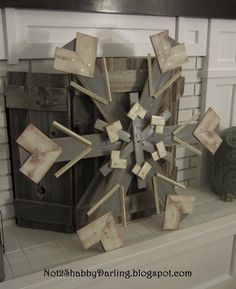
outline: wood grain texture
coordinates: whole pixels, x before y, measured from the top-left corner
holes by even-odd
[[[181,215],[188,214],[192,213],[194,204],[195,198],[194,196],[174,195],[168,195],[166,201],[165,218],[164,216],[163,230],[170,230],[179,229],[180,224],[181,220]]]
[[[102,67],[103,73],[105,80],[105,86],[107,98],[110,103],[112,100],[112,96],[111,92],[110,83],[107,67],[106,59],[103,56],[102,61]]]
[[[55,120],[66,126],[70,126],[70,98],[68,97],[68,111],[54,111],[47,108],[40,110],[30,109],[20,109],[8,108],[9,121],[10,143],[12,155],[12,163],[14,183],[14,192],[17,199],[28,201],[28,209],[25,213],[26,218],[22,219],[23,215],[19,215],[17,210],[16,215],[17,223],[21,226],[50,230],[54,230],[62,232],[73,232],[72,209],[74,199],[72,185],[72,175],[70,171],[58,179],[54,178],[54,174],[61,166],[61,164],[55,163],[46,174],[38,185],[19,172],[20,166],[20,156],[18,152],[19,145],[14,141],[22,133],[30,122],[34,125],[49,137],[59,138],[63,136],[61,132],[51,127],[51,123]],[[8,72],[8,85],[24,86],[32,95],[36,86],[40,90],[46,87],[53,88],[60,88],[67,89],[69,95],[69,79],[68,75],[62,74],[25,73],[24,73],[20,72]],[[42,223],[39,218],[33,220],[31,217],[37,202],[41,202],[38,212],[44,208],[44,203],[50,204],[54,206],[62,204],[68,206],[67,215],[64,220],[64,222],[59,224],[54,222],[56,218],[60,219],[59,210],[52,219],[49,214],[44,214],[44,220]],[[24,160],[30,156],[26,151],[26,157]],[[22,208],[24,211],[24,204]]]
[[[127,116],[133,120],[137,117],[140,117],[142,119],[144,118],[147,112],[139,103],[135,103],[130,110],[127,115]]]
[[[164,142],[160,142],[156,144],[156,148],[157,150],[152,153],[152,156],[155,162],[156,161],[160,159],[160,158],[164,158],[167,154],[167,152],[164,145]]]
[[[173,76],[159,89],[153,93],[153,95],[156,99],[157,98],[167,90],[181,75],[181,72],[178,72]]]
[[[157,173],[157,177],[175,186],[177,186],[181,188],[186,189],[186,187],[182,184],[171,179],[159,173]]]
[[[81,229],[77,231],[77,233],[85,249],[87,249],[100,241],[105,251],[109,251],[120,247],[124,244],[117,232],[114,219],[111,213],[112,212],[109,212]]]
[[[111,197],[111,195],[120,189],[120,185],[118,184],[116,185],[107,192],[105,196],[104,194],[104,197],[99,200],[87,213],[88,217],[89,216],[95,211],[110,197]]]
[[[131,138],[130,134],[122,129],[118,130],[117,129],[118,139],[122,140],[126,142],[130,142]],[[100,119],[96,119],[96,121],[94,127],[94,128],[103,132],[107,131],[106,130],[106,128],[109,124],[106,122]]]
[[[81,208],[89,204],[89,206],[94,203],[109,189],[118,183],[124,186],[125,193],[126,193],[132,178],[130,172],[134,164],[131,155],[127,159],[127,171],[123,170],[114,169],[109,176],[107,176],[103,181],[99,172],[96,176],[86,192],[85,191],[84,197],[78,205],[76,212],[77,216],[80,216],[84,214]],[[145,110],[149,111],[143,120],[138,117],[141,121],[141,130],[145,128],[151,121],[151,115],[159,114],[157,113],[161,107],[162,100],[165,93],[157,99],[149,97],[148,84],[148,80],[147,80],[140,98],[140,104]],[[120,213],[120,209],[119,200],[115,194],[109,200],[100,207],[95,217],[98,217],[111,210],[116,218]],[[154,60],[152,68],[155,82],[153,84],[156,90],[164,84],[172,75],[179,70],[162,74],[161,73],[156,60]],[[149,159],[151,168],[150,173],[146,176],[149,189],[152,188],[152,177],[157,171],[160,172],[162,171],[158,164]],[[160,199],[164,200],[167,193],[171,193],[174,194],[173,186],[160,180]],[[93,86],[93,91],[98,88],[91,81],[86,79],[86,85],[90,85]],[[83,218],[77,226],[92,220],[92,219]],[[111,116],[111,109],[108,114],[104,113],[105,119]],[[119,118],[125,130],[128,128],[123,125],[122,119]],[[129,133],[131,132],[132,127],[130,124]],[[117,106],[115,111],[117,112],[119,108]],[[113,121],[106,121],[112,124]],[[123,145],[120,150],[123,151]],[[107,109],[110,104],[105,107]],[[98,83],[102,83],[99,80]],[[128,145],[132,143],[131,141]],[[109,70],[109,63],[108,68]]]
[[[98,38],[93,36],[77,32],[76,37],[76,41],[75,52],[78,54],[79,58],[79,63],[81,63],[81,72],[84,72],[78,74],[89,77],[93,77],[94,74],[95,64],[97,53]]]
[[[67,205],[50,203],[48,202],[35,201],[23,199],[18,199],[18,197],[15,201],[15,207],[17,218],[26,220],[31,221],[43,222],[48,223],[62,225],[66,225],[70,224],[72,227],[72,207]]]
[[[132,169],[132,173],[136,175],[138,175],[139,171],[141,170],[141,166],[139,164],[135,164],[133,168]]]
[[[174,134],[173,139],[173,141],[179,144],[180,145],[184,146],[185,148],[193,152],[198,155],[202,155],[202,152],[193,146],[185,142],[179,138],[177,138]]]
[[[71,136],[77,140],[79,142],[80,142],[85,145],[85,147],[77,156],[72,159],[56,172],[55,175],[57,178],[59,177],[63,174],[69,169],[73,166],[80,160],[88,154],[92,149],[91,147],[92,143],[87,139],[75,133],[71,130],[67,128],[59,123],[55,121],[54,121],[52,125],[64,133]],[[70,149],[67,146],[66,150]]]
[[[168,71],[176,68],[179,67],[189,60],[188,59],[188,58],[184,44],[177,44],[171,45],[171,41],[174,39],[170,39],[168,30],[160,33],[150,36],[151,41],[162,73],[164,73]],[[162,92],[158,92],[156,97],[158,97],[158,95]],[[163,91],[163,88],[159,88],[162,89]]]
[[[102,134],[98,134],[84,135],[85,138],[92,142],[91,149],[89,153],[84,156],[84,158],[94,158],[103,156],[110,155],[111,151],[114,150],[120,149],[121,145],[121,142],[119,141],[113,144],[112,145],[108,139],[107,139],[106,135],[101,133]],[[59,137],[61,138],[57,138],[53,139],[54,142],[61,147],[62,151],[61,155],[60,155],[56,161],[56,162],[60,162],[69,161],[74,158],[79,154],[82,152],[85,147],[82,143],[77,141],[74,137]],[[20,156],[20,162],[22,163],[26,160],[29,155],[26,151],[21,151]],[[70,147],[70,150],[67,150],[68,147]]]
[[[203,145],[205,147],[214,155],[218,149],[223,140],[220,137],[216,132],[215,130],[218,126],[220,121],[220,118],[212,108],[209,108],[198,124],[193,133],[193,134]]]
[[[108,124],[105,128],[106,133],[107,132],[109,139],[111,143],[114,143],[119,140],[119,136],[118,133],[122,128],[121,122],[119,121],[117,121],[111,124]]]
[[[65,88],[59,88],[45,87],[41,88],[36,86],[30,91],[25,86],[17,85],[6,85],[6,107],[10,108],[21,109],[29,109],[49,111],[68,111],[68,90]]]
[[[155,176],[152,177],[153,187],[153,191],[155,200],[156,212],[158,214],[160,214],[160,206],[159,201],[158,186],[157,177]]]
[[[31,123],[18,138],[16,142],[24,149],[28,151],[31,155],[22,166],[19,171],[36,183],[39,183],[44,176],[62,152],[61,148],[34,126]]]
[[[92,98],[92,100],[96,106],[97,108],[104,118],[106,122],[111,123],[116,122],[114,121],[120,120],[121,124],[124,129],[127,129],[129,121],[125,111],[123,107],[119,101],[118,102],[117,97],[114,93],[112,96],[112,101],[111,101],[107,103],[106,93],[106,89],[104,81],[104,79],[101,72],[100,71],[98,64],[96,64],[94,76],[94,78],[90,78],[79,76],[77,78],[82,85],[88,90],[92,92],[98,96],[101,96],[106,101],[106,105],[105,105],[94,98]]]
[[[63,174],[68,170],[82,159],[91,151],[91,147],[89,146],[85,148],[84,149],[84,150],[74,158],[67,163],[55,173],[56,178],[60,177]]]
[[[196,118],[200,115],[198,114],[200,113],[196,114],[191,117],[187,120],[179,125],[176,130],[174,130],[172,134],[176,136],[180,131],[181,131],[189,124],[193,121],[197,119]]]
[[[56,128],[64,133],[73,137],[80,142],[86,145],[90,146],[92,145],[91,141],[90,141],[76,133],[66,127],[55,121],[52,124],[52,126]]]
[[[71,82],[71,86],[78,90],[79,91],[89,96],[93,99],[99,102],[104,105],[107,105],[108,103],[108,101],[102,97],[87,89],[77,83],[76,83],[72,81]]]
[[[144,112],[146,115],[146,111],[139,105],[139,97],[138,93],[130,93],[130,107],[132,107],[128,114],[129,117],[133,120],[131,125],[132,125],[133,134],[133,138],[135,157],[135,161],[137,165],[142,166],[144,162],[144,155],[142,141],[141,135],[142,131],[142,116],[144,116]],[[144,179],[146,178],[137,178],[137,184],[139,189],[145,188],[146,186]]]
[[[128,70],[123,70],[109,71],[109,78],[111,90],[113,93],[128,92],[134,92],[141,91],[143,87],[146,80],[147,74],[147,70],[145,69],[139,69],[135,70],[127,69]]]
[[[126,227],[127,223],[126,216],[126,209],[125,198],[125,194],[123,186],[120,186],[120,200],[121,216],[122,222],[124,227]]]
[[[149,52],[147,56],[148,64],[148,76],[149,88],[149,92],[150,96],[152,96],[154,92],[153,85],[153,81],[152,66],[152,62],[151,55]]]
[[[127,165],[127,163],[126,159],[121,159],[120,155],[120,151],[114,151],[114,149],[111,153],[111,165],[110,165],[112,169],[116,168],[121,169],[126,169]]]
[[[138,173],[138,177],[142,179],[143,180],[146,178],[151,169],[151,165],[147,162],[145,162],[143,166],[142,166],[140,171]]]
[[[76,38],[75,51],[70,50],[63,48],[56,48],[55,54],[54,67],[55,69],[66,72],[84,76],[89,77],[93,77],[94,73],[96,57],[97,49],[98,38],[88,35],[81,33],[77,33]]]
[[[75,51],[71,51],[66,49],[57,47],[55,51],[54,69],[65,72],[70,73],[77,74],[81,74],[81,72],[83,76],[83,72],[82,69],[84,70],[81,65],[79,56]],[[86,72],[85,75],[87,75]]]
[[[87,204],[95,203],[99,197],[97,196],[103,196],[105,191],[113,186],[118,183],[123,186],[126,193],[132,179],[132,175],[124,170],[120,170],[114,169],[108,177],[104,180],[98,179],[102,176],[98,173],[91,185],[85,193],[84,197],[78,205],[76,212],[77,216],[85,215],[81,208]],[[157,99],[152,98],[154,97],[149,97],[148,80],[147,80],[140,98],[140,103],[143,108],[149,112],[142,121],[141,129],[145,128],[151,121],[151,115],[157,115],[161,105],[163,94]],[[115,217],[120,213],[119,199],[114,194],[109,200],[109,202],[104,203],[98,211],[96,216],[100,216],[108,211],[112,211]],[[173,73],[168,72],[164,74],[161,73],[156,60],[154,60],[152,68],[155,82],[153,84],[156,90],[166,82],[170,77]],[[174,194],[174,190],[172,186],[167,183],[165,183],[160,180],[159,184],[160,188],[160,198],[164,201],[166,194],[170,193]],[[157,171],[160,172],[162,171],[158,164],[149,159],[148,162],[150,162],[152,168],[151,173],[147,175],[148,188],[152,188],[152,182],[151,178]],[[127,170],[131,170],[134,164],[132,161],[131,155],[127,159]],[[84,223],[88,222],[88,219],[83,217],[77,225],[77,227]],[[169,143],[173,144],[173,143],[170,137]],[[153,141],[156,142],[156,134]],[[129,134],[132,128],[131,126],[130,126]],[[109,103],[106,107],[106,110],[109,105]],[[137,120],[138,119],[142,120],[138,116]],[[173,131],[170,128],[169,132]],[[109,122],[115,122],[113,121],[106,121]],[[128,145],[132,144],[131,141]],[[86,78],[87,83],[88,85],[88,81]],[[123,124],[122,122],[122,126],[125,127]],[[122,153],[122,147],[121,150]]]

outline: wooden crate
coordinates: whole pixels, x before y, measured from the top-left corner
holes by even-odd
[[[104,161],[105,157],[94,159],[83,159],[71,169],[58,179],[53,175],[64,163],[55,163],[39,184],[35,184],[19,172],[20,164],[19,151],[16,140],[30,122],[51,138],[64,137],[63,133],[51,126],[52,122],[56,121],[82,135],[94,132],[94,125],[97,118],[103,118],[89,97],[85,97],[79,93],[75,95],[69,84],[71,76],[66,74],[52,74],[12,72],[8,74],[8,85],[6,89],[6,101],[12,159],[15,200],[15,207],[17,224],[21,226],[67,232],[71,232],[83,224],[83,220],[81,220],[77,205],[80,199]],[[107,64],[112,92],[127,111],[129,110],[129,92],[141,91],[147,78],[147,58],[107,58]],[[178,94],[178,87],[175,83],[167,92],[159,113],[168,108],[173,115],[168,122],[169,126],[177,123]],[[125,197],[129,209],[129,202],[134,202],[130,195],[138,190],[135,184],[130,187],[129,196]],[[168,163],[163,160],[163,166],[169,176],[174,166],[174,162]],[[148,203],[147,207],[141,206],[140,211],[151,210]],[[99,66],[101,59],[96,59]],[[129,213],[133,213],[133,207]],[[86,211],[86,208],[79,208]]]

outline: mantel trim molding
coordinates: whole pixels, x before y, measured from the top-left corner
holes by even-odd
[[[39,1],[35,0],[0,0],[0,8],[13,7],[11,8],[35,9],[64,10],[73,11],[103,13],[125,14],[146,15],[167,16],[198,17],[196,18],[219,18],[236,19],[236,4],[235,0],[228,0],[224,1],[220,0],[177,0],[134,0],[130,1],[124,0],[62,0],[43,0]]]

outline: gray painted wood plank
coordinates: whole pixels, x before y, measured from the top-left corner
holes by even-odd
[[[115,143],[110,143],[105,134],[101,133],[101,134],[84,135],[82,136],[91,142],[92,142],[92,147],[91,145],[92,150],[86,155],[84,156],[85,160],[87,158],[93,158],[103,156],[110,155],[111,151],[114,150],[119,150],[121,146],[121,142],[119,140]],[[55,143],[61,147],[62,151],[62,153],[56,161],[57,162],[61,162],[68,161],[74,158],[84,150],[85,146],[85,145],[80,142],[78,142],[75,138],[71,137],[62,137],[60,138],[56,138],[52,139]],[[20,155],[21,161],[22,164],[28,157],[29,155],[30,154],[23,150]]]
[[[147,70],[145,69],[141,69],[137,70],[123,70],[109,71],[109,78],[110,82],[111,90],[114,93],[127,92],[133,92],[142,91],[144,85],[147,77]]]
[[[93,99],[92,100],[107,122],[112,123],[118,120],[120,120],[123,128],[126,129],[128,126],[129,121],[125,111],[121,104],[116,100],[116,96],[114,93],[112,96],[112,101],[105,105]],[[94,78],[90,79],[90,78],[80,76],[76,77],[83,86],[87,89],[104,98],[105,100],[106,96],[106,91],[104,83],[104,79],[101,72],[100,71],[97,64],[96,65],[94,74]]]
[[[110,124],[102,120],[98,119],[97,119],[95,124],[94,127],[95,128],[103,132],[107,131],[105,129],[105,127]],[[118,131],[118,133],[119,139],[120,139],[126,142],[130,142],[130,139],[131,137],[129,133],[122,129],[123,130]]]
[[[192,143],[197,142],[196,138],[192,135],[194,128],[198,125],[194,123],[188,125],[178,134],[178,138],[179,138],[184,141],[191,144]],[[179,126],[175,125],[173,126],[166,126],[165,125],[163,135],[164,133],[164,143],[166,147],[174,145],[177,143],[172,140],[172,132]],[[151,136],[146,139],[149,142],[155,142],[156,138],[159,139],[159,135],[155,133],[154,132]]]
[[[140,165],[141,167],[144,163],[144,157],[142,139],[142,134],[141,136],[142,131],[142,127],[143,121],[138,117],[136,117],[132,122],[133,138],[134,148],[136,164]],[[139,97],[138,93],[131,93],[130,96],[130,104],[131,108],[135,103],[139,103]],[[138,188],[141,189],[145,188],[146,186],[145,180],[142,180],[138,177],[136,177],[137,179]]]
[[[68,90],[65,88],[55,88],[47,87],[43,88],[35,87],[36,92],[30,94],[26,87],[17,85],[7,85],[6,88],[6,107],[8,108],[21,109],[25,109],[55,111],[68,111]]]
[[[121,158],[126,159],[134,150],[133,142],[131,140],[131,142],[124,146],[122,150],[121,151]],[[103,176],[107,176],[110,172],[111,174],[112,169],[110,165],[110,162],[109,161],[107,162],[99,169],[100,171],[103,175]]]

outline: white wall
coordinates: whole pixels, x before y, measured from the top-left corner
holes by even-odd
[[[211,19],[209,28],[208,60],[205,64],[204,70],[202,73],[204,80],[204,88],[206,96],[203,103],[203,107],[205,111],[210,104],[219,114],[221,118],[220,128],[225,128],[229,126],[236,125],[236,104],[235,100],[236,96],[235,90],[236,80],[236,20],[221,20]]]
[[[183,68],[183,74],[186,78],[185,91],[180,103],[179,122],[183,121],[200,109],[204,110],[207,106],[212,105],[219,113],[224,115],[222,122],[224,126],[236,120],[231,108],[230,121],[225,118],[225,109],[230,110],[229,103],[233,104],[234,82],[236,78],[234,63],[236,41],[231,44],[230,39],[235,37],[232,21],[222,20],[211,20],[210,25],[208,19],[199,19],[167,17],[97,14],[72,12],[9,9],[0,12],[5,12],[4,25],[2,25],[2,14],[0,14],[0,61],[1,94],[5,93],[2,85],[7,70],[29,71],[29,66],[32,72],[53,72],[53,59],[55,47],[63,45],[72,39],[77,31],[91,34],[100,37],[98,55],[111,56],[144,56],[149,52],[153,52],[149,38],[153,34],[166,29],[170,31],[170,35],[186,45],[190,60]],[[199,158],[182,148],[178,146],[176,157],[179,168],[178,180],[190,184],[194,182],[198,172]],[[4,217],[8,218],[13,216],[12,204],[9,210],[4,204],[7,199],[8,205],[12,203],[12,193],[8,193],[6,198],[5,188],[1,188],[1,184],[7,182],[8,186],[7,193],[11,187],[9,166],[7,171],[0,172],[0,177],[6,181],[0,183],[0,206],[5,209]],[[210,89],[211,79],[207,78],[214,71],[218,75],[222,69],[228,73],[224,80],[220,89],[216,89],[217,93]],[[4,136],[6,130],[4,122],[4,106],[2,103],[0,115],[0,138],[4,145],[6,151],[5,158],[9,158],[8,153],[7,140]],[[222,108],[219,104],[222,92],[228,100],[228,106]],[[201,75],[204,80],[203,91],[207,93],[207,99],[201,94],[202,88],[202,80]],[[211,65],[209,75],[207,63],[204,59],[206,55]],[[222,24],[225,24],[226,33],[219,33]],[[218,43],[218,37],[226,43],[227,48]],[[207,39],[211,39],[212,47],[207,46]],[[220,53],[215,52],[218,44]],[[202,72],[202,64],[206,64]],[[218,100],[214,101],[218,94]],[[226,83],[226,79],[231,83]]]

